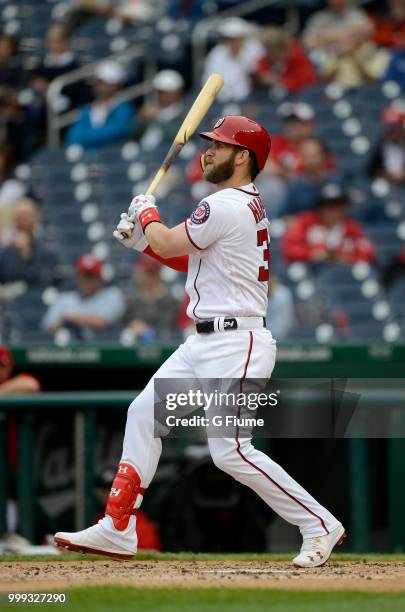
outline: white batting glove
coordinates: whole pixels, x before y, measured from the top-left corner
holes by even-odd
[[[120,221],[117,226],[115,231],[113,233],[114,238],[116,238],[118,242],[127,248],[143,252],[148,245],[148,243],[139,224],[130,220],[128,213],[122,213],[120,217]]]
[[[156,203],[156,198],[152,195],[145,195],[142,194],[135,196],[132,200],[128,210],[128,214],[131,219],[138,218],[141,212],[149,208],[157,208]]]
[[[139,195],[134,197],[130,205],[128,212],[131,221],[137,220],[143,232],[145,232],[146,227],[151,223],[156,222],[161,222],[160,216],[156,205],[154,196],[150,195]]]

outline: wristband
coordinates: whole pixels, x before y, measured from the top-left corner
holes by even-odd
[[[158,211],[156,207],[151,207],[145,209],[141,211],[138,217],[138,220],[141,226],[143,233],[147,226],[152,222],[161,222],[160,216]]]

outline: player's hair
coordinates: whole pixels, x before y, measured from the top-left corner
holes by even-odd
[[[256,155],[251,151],[249,151],[249,170],[252,181],[253,182],[256,178],[260,172],[260,169],[257,160]]]
[[[234,145],[235,149],[242,150],[248,150],[249,154],[249,172],[252,182],[254,181],[260,172],[261,171],[258,164],[256,156],[253,152],[249,150],[242,146],[236,145]]]

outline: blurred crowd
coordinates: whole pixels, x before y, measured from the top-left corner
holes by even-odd
[[[177,62],[180,74],[168,73],[154,84],[159,99],[151,108],[149,104],[142,108],[138,118],[139,105],[115,102],[115,94],[131,82],[131,74],[115,62],[108,62],[97,69],[91,78],[83,82],[66,85],[61,92],[49,95],[49,86],[54,79],[78,68],[82,62],[75,34],[83,20],[114,19],[131,23],[150,22],[166,11],[167,18],[188,20],[192,23],[204,16],[208,3],[201,0],[164,2],[72,0],[58,19],[51,20],[43,42],[43,55],[35,62],[29,62],[20,52],[21,42],[16,34],[0,33],[0,75],[1,131],[4,139],[13,143],[14,160],[21,161],[46,142],[47,104],[56,114],[76,109],[77,120],[65,135],[66,142],[80,142],[86,147],[98,147],[130,137],[139,138],[146,121],[170,122],[176,119],[175,111],[158,113],[159,106],[166,108],[177,104],[181,113],[181,98],[185,88],[185,79],[190,86],[190,73],[185,67],[186,57]],[[203,81],[212,71],[225,74],[225,85],[220,94],[220,101],[234,101],[246,99],[252,91],[269,87],[279,94],[296,94],[317,83],[333,81],[345,88],[358,87],[366,83],[388,80],[405,85],[404,57],[405,51],[405,0],[390,0],[372,5],[369,14],[353,0],[327,0],[312,3],[314,9],[294,35],[289,26],[273,25],[271,6],[268,10],[268,22],[261,25],[238,17],[228,17],[218,21],[213,30],[210,44],[203,62]],[[239,3],[230,1],[217,3],[217,8],[228,8]]]
[[[75,32],[91,20],[120,21],[130,28],[140,23],[151,24],[159,18],[188,21],[190,28],[213,11],[204,0],[172,0],[168,2],[72,0],[50,24],[44,39],[42,59],[34,66],[27,66],[21,54],[19,37],[6,32],[0,35],[0,286],[17,283],[34,288],[58,287],[60,292],[40,321],[42,332],[56,335],[62,331],[74,340],[90,340],[106,329],[120,329],[122,343],[144,342],[186,335],[191,325],[185,314],[186,298],[166,282],[160,264],[142,256],[135,263],[134,274],[127,291],[108,282],[103,261],[92,253],[79,253],[70,288],[64,281],[64,262],[41,217],[41,200],[20,178],[16,168],[29,161],[46,146],[50,112],[71,117],[62,132],[63,146],[78,145],[88,154],[125,142],[138,143],[141,148],[151,152],[162,142],[170,143],[186,110],[191,78],[188,57],[181,57],[177,63],[160,61],[148,95],[133,102],[120,95],[125,88],[138,82],[129,66],[110,58],[100,62],[90,78],[66,84],[58,93],[49,88],[53,80],[80,67],[82,62],[76,51]],[[276,120],[280,128],[272,134],[272,150],[264,171],[256,179],[271,220],[280,220],[285,228],[279,245],[284,266],[296,262],[317,266],[351,266],[357,263],[376,264],[376,246],[362,225],[363,221],[379,223],[380,215],[371,210],[357,214],[359,208],[331,148],[332,142],[319,133],[315,107],[300,98],[312,88],[330,84],[349,92],[370,84],[394,83],[402,94],[381,108],[379,121],[370,137],[373,145],[364,164],[363,173],[370,183],[381,178],[396,189],[400,199],[405,195],[405,0],[391,0],[358,4],[352,0],[329,0],[309,3],[311,9],[299,15],[299,28],[277,23],[269,7],[267,21],[256,22],[234,16],[213,23],[205,55],[202,59],[202,81],[212,72],[222,73],[226,80],[218,100],[232,110],[232,106],[262,96],[261,114],[266,114],[266,100],[279,101],[276,118],[268,116],[270,125]],[[290,338],[297,325],[294,296],[277,268],[270,282],[269,324],[277,339]],[[186,180],[192,194],[196,184],[200,194],[208,193],[211,187],[204,183],[199,162],[201,151],[197,151],[186,168]],[[384,282],[395,268],[398,279],[404,276],[405,249],[400,250],[379,272]],[[235,8],[240,3],[231,0],[217,3],[216,10]]]

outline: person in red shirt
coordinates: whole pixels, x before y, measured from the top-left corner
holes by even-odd
[[[15,376],[12,375],[14,364],[14,359],[10,350],[5,346],[0,346],[0,397],[21,394],[29,394],[41,391],[41,386],[38,380],[32,375],[28,373],[21,373]],[[14,415],[9,414],[8,419],[8,454],[9,464],[12,469],[17,469],[17,429]]]
[[[270,155],[264,171],[276,176],[282,176],[285,180],[302,173],[306,170],[301,148],[302,143],[307,139],[315,136],[316,129],[315,122],[315,114],[313,108],[308,104],[300,102],[297,103],[285,102],[278,109],[278,113],[283,121],[283,133],[272,135],[272,145]],[[332,155],[328,153],[327,166],[328,170],[333,170],[335,167],[335,161]]]
[[[302,261],[316,263],[329,263],[352,264],[359,261],[372,262],[375,256],[375,248],[365,236],[361,227],[358,223],[347,216],[348,198],[339,183],[327,183],[321,190],[315,211],[301,213],[289,227],[283,237],[281,248],[284,257],[289,261]]]
[[[315,137],[315,114],[313,109],[310,105],[300,102],[293,103],[285,102],[279,106],[278,113],[283,121],[283,133],[272,135],[272,144],[271,151],[264,169],[256,181],[256,185],[260,192],[264,201],[268,202],[270,215],[274,217],[279,215],[286,199],[291,180],[304,175],[307,169],[303,149],[303,145],[307,140]],[[325,169],[330,174],[335,168],[335,159],[328,150],[325,154]]]
[[[6,346],[0,346],[0,396],[28,393],[34,393],[40,391],[41,389],[39,381],[33,376],[27,373],[21,373],[13,377],[11,375],[14,365],[14,360],[11,352]]]
[[[305,139],[315,135],[315,116],[313,108],[309,105],[305,103],[293,103],[285,102],[278,109],[278,113],[283,122],[283,133],[272,135],[272,146],[268,163],[271,174],[280,175],[288,178],[294,175],[302,173],[304,169],[304,164],[300,146]]]
[[[279,28],[273,27],[269,27],[263,32],[262,41],[266,50],[266,54],[258,60],[253,73],[253,79],[259,86],[266,87],[277,87],[291,94],[297,93],[307,87],[314,85],[318,82],[317,74],[302,45]]]
[[[21,394],[31,394],[41,391],[41,387],[39,381],[32,375],[28,373],[21,373],[15,376],[12,375],[14,364],[14,359],[10,350],[5,346],[0,346],[0,397]],[[16,473],[18,466],[17,438],[18,439],[16,418],[14,414],[8,413],[7,431],[8,467]],[[14,528],[9,525],[11,532]]]
[[[405,0],[389,0],[389,15],[372,16],[372,20],[374,25],[373,40],[380,46],[391,48],[405,47]]]

